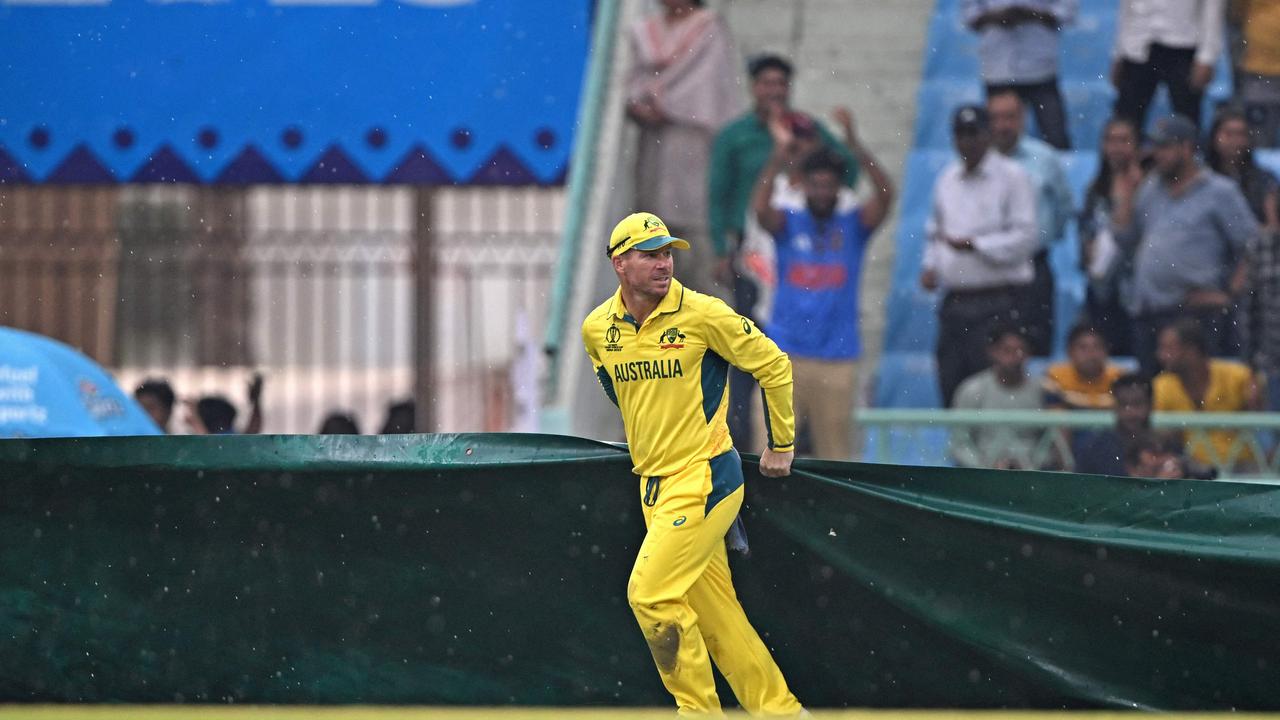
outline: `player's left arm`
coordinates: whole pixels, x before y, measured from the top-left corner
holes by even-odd
[[[583,323],[582,330],[582,337],[585,348],[602,389],[610,401],[616,406],[620,407],[612,379],[606,367],[600,360],[598,351],[591,339],[587,321]]]
[[[709,347],[732,365],[752,375],[761,387],[769,449],[775,453],[790,453],[794,451],[795,424],[792,401],[792,367],[789,357],[747,318],[736,313],[720,299],[709,298],[702,312]]]

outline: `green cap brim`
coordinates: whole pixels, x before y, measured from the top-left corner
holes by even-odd
[[[669,236],[659,236],[638,243],[630,248],[635,250],[648,251],[656,250],[669,245],[673,246],[680,249],[690,249],[689,243],[685,240]]]

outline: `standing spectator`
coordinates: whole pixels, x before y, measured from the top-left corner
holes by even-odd
[[[139,385],[134,392],[134,397],[163,433],[169,434],[172,415],[176,397],[174,391],[167,381],[163,379],[149,378]]]
[[[1061,29],[1074,21],[1078,4],[1077,0],[963,0],[961,10],[965,24],[979,34],[979,53],[982,77],[988,98],[1002,91],[1012,91],[1032,107],[1042,138],[1051,145],[1064,151],[1070,147],[1065,110],[1058,83],[1059,37]]]
[[[1024,334],[1016,325],[999,323],[991,330],[988,340],[990,367],[964,380],[955,394],[954,408],[972,410],[1038,410],[1041,406],[1041,386],[1028,376],[1026,365],[1029,346]],[[1037,430],[992,427],[979,430],[962,429],[953,437],[952,452],[958,464],[969,467],[993,467],[1001,469],[1036,469],[1040,464],[1032,457],[1038,436]]]
[[[627,85],[627,114],[640,128],[636,163],[636,207],[649,208],[666,219],[675,233],[691,242],[690,262],[682,263],[680,273],[688,286],[699,291],[728,297],[727,292],[714,282],[713,273],[714,256],[707,227],[707,167],[715,133],[731,118],[739,113],[742,105],[736,55],[728,27],[723,20],[700,0],[662,0],[663,12],[637,21],[630,32],[634,61]]]
[[[1001,320],[1019,320],[1029,285],[1035,276],[1032,259],[1037,247],[1035,196],[1030,178],[1018,164],[990,150],[991,139],[987,111],[980,106],[961,106],[953,115],[953,136],[959,157],[946,167],[935,182],[920,281],[924,290],[942,290],[937,347],[938,376],[943,402],[948,408],[961,381],[988,366],[986,338],[994,324]]]
[[[1208,340],[1202,327],[1195,319],[1184,318],[1164,328],[1159,334],[1159,360],[1164,369],[1153,381],[1155,409],[1159,411],[1188,412],[1231,412],[1257,410],[1261,408],[1261,390],[1249,368],[1238,362],[1210,358]],[[1238,431],[1213,430],[1205,432],[1203,440],[1194,434],[1188,438],[1187,449],[1192,458],[1223,468],[1231,457],[1232,447],[1237,441]],[[1247,466],[1256,458],[1245,448],[1235,459],[1235,467]]]
[[[1224,46],[1225,0],[1121,0],[1111,74],[1111,80],[1118,93],[1112,113],[1131,119],[1138,128],[1144,128],[1147,112],[1158,84],[1163,84],[1168,91],[1174,113],[1189,118],[1198,128],[1203,94],[1213,77],[1215,64]]]
[[[735,270],[744,282],[754,285],[754,304],[741,310],[764,326],[771,322],[774,297],[777,290],[777,259],[776,244],[772,234],[762,228],[753,210],[745,221],[742,243],[735,257]],[[808,115],[793,112],[785,115],[786,125],[792,136],[786,166],[788,170],[775,176],[773,196],[770,200],[770,206],[778,209],[801,208],[805,207],[804,178],[801,168],[803,160],[823,146],[816,122]],[[841,186],[841,203],[846,196],[856,202],[856,196],[851,187]],[[837,108],[838,119],[849,114],[847,108]]]
[[[1111,387],[1115,411],[1115,424],[1112,429],[1102,432],[1074,434],[1072,444],[1072,453],[1074,460],[1074,471],[1079,473],[1121,476],[1126,474],[1124,459],[1126,454],[1125,448],[1139,438],[1150,433],[1153,404],[1153,394],[1151,382],[1147,377],[1137,373],[1129,373],[1116,378]]]
[[[1157,331],[1183,315],[1197,317],[1205,327],[1210,355],[1234,355],[1237,350],[1232,329],[1230,282],[1243,258],[1246,242],[1257,233],[1257,224],[1241,192],[1230,180],[1202,168],[1195,154],[1196,127],[1186,118],[1175,116],[1159,120],[1150,136],[1155,146],[1155,172],[1144,182],[1132,203],[1119,203],[1113,208],[1112,228],[1119,246],[1134,254],[1134,286],[1129,308],[1134,320],[1134,350],[1143,371],[1152,374],[1157,370],[1155,344]]]
[[[720,282],[733,284],[733,307],[748,314],[755,303],[753,283],[732,278],[732,255],[740,245],[753,187],[773,149],[773,141],[767,125],[771,119],[790,114],[790,86],[794,67],[785,59],[776,55],[763,55],[749,62],[753,108],[720,130],[714,141],[709,171],[709,222],[712,245],[718,257],[716,275]],[[736,369],[730,369],[730,389],[729,424],[731,432],[738,438],[755,438],[759,435],[753,431],[751,404],[755,386],[751,376]],[[842,154],[846,163],[845,184],[852,186],[856,183],[858,168],[856,160],[821,124],[815,124],[823,145],[833,148]]]
[[[1039,234],[1039,247],[1034,257],[1035,276],[1024,311],[1031,351],[1034,355],[1045,356],[1052,354],[1054,337],[1054,279],[1049,263],[1050,248],[1062,240],[1068,221],[1074,213],[1072,194],[1061,162],[1055,150],[1046,143],[1024,135],[1025,113],[1021,100],[1015,92],[1007,90],[989,95],[987,106],[991,123],[992,140],[996,150],[1020,164],[1030,177],[1034,186]]]
[[[1275,147],[1280,145],[1280,3],[1273,0],[1232,0],[1232,13],[1242,30],[1243,49],[1236,81],[1236,96],[1242,103],[1255,138],[1254,145],[1258,147]]]
[[[1242,302],[1241,325],[1243,337],[1243,356],[1265,384],[1268,390],[1266,409],[1273,412],[1280,412],[1280,227],[1272,217],[1262,231],[1256,235],[1250,243],[1246,255],[1247,276],[1246,281],[1247,291]]]
[[[1078,221],[1082,264],[1088,278],[1085,314],[1101,331],[1112,353],[1119,355],[1133,354],[1131,338],[1132,324],[1126,307],[1131,295],[1133,275],[1132,257],[1118,247],[1111,229],[1111,214],[1117,204],[1130,205],[1143,177],[1138,150],[1138,132],[1131,120],[1114,116],[1104,128],[1097,174],[1087,189],[1083,208]]]
[[[1252,145],[1244,111],[1227,105],[1217,112],[1210,129],[1208,147],[1206,151],[1206,163],[1210,169],[1234,181],[1240,189],[1258,222],[1271,229],[1280,225],[1280,183],[1274,175],[1261,167],[1254,161]]]
[[[877,192],[859,206],[851,190],[842,185],[846,167],[841,156],[829,148],[818,149],[802,161],[804,205],[780,208],[773,204],[776,180],[792,156],[793,137],[787,124],[780,119],[771,124],[775,148],[756,185],[752,205],[760,225],[776,239],[778,296],[770,332],[777,345],[791,358],[794,378],[794,410],[798,425],[808,426],[815,457],[837,460],[852,459],[852,416],[856,391],[857,362],[861,353],[858,306],[862,258],[872,236],[889,212],[893,195],[892,181],[855,136],[851,114],[844,110],[837,114],[853,154],[867,171]]]
[[[1110,364],[1106,341],[1101,332],[1093,326],[1082,324],[1072,328],[1067,341],[1068,361],[1050,366],[1046,372],[1043,385],[1045,407],[1053,409],[1080,410],[1099,410],[1112,408],[1115,402],[1110,389],[1115,380],[1124,373],[1120,368]]]

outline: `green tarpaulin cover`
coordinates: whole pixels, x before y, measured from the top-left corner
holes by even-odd
[[[626,579],[643,531],[637,482],[624,449],[580,439],[537,435],[438,435],[365,437],[183,437],[0,441],[0,701],[669,705],[625,599]],[[924,707],[1088,707],[1280,709],[1280,486],[1218,482],[1164,482],[1049,473],[984,471],[801,461],[789,479],[762,479],[748,458],[746,519],[753,555],[732,560],[739,596],[802,701],[811,706]]]

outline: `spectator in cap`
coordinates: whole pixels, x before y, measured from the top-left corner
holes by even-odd
[[[1015,162],[992,150],[987,110],[979,106],[961,106],[953,115],[953,138],[959,156],[946,167],[935,182],[920,281],[925,290],[940,290],[943,295],[939,310],[939,332],[937,344],[938,379],[943,401],[949,408],[960,381],[988,367],[987,336],[994,324],[1004,321],[1026,326],[1021,311],[1034,274],[1032,258],[1038,247],[1034,189],[1028,174]]]
[[[636,207],[649,208],[666,219],[676,234],[691,241],[691,252],[677,272],[686,285],[700,291],[728,297],[714,279],[715,255],[708,236],[707,171],[713,139],[722,126],[741,111],[742,104],[737,59],[729,29],[721,17],[697,0],[662,0],[663,12],[638,20],[630,32],[633,62],[627,83],[627,115],[639,128],[635,170]]]
[[[1215,65],[1224,45],[1225,0],[1120,0],[1111,78],[1117,92],[1113,114],[1129,118],[1140,129],[1145,127],[1148,108],[1158,85],[1163,84],[1167,89],[1174,112],[1190,119],[1198,128],[1203,94],[1212,79]]]
[[[732,256],[742,244],[752,189],[773,148],[773,140],[767,127],[772,118],[791,115],[790,84],[794,71],[790,62],[778,55],[766,54],[752,59],[748,66],[753,107],[724,127],[717,136],[713,145],[709,174],[709,223],[712,245],[719,258],[717,276],[720,281],[733,287],[732,307],[749,316],[756,301],[754,284],[734,277]],[[734,369],[731,373],[730,392],[729,425],[736,438],[753,439],[760,435],[752,429],[750,402],[756,395],[751,377]],[[858,175],[858,161],[824,126],[814,122],[821,145],[835,149],[847,163],[843,183],[853,187]]]
[[[1133,319],[1134,352],[1143,371],[1153,376],[1156,371],[1156,337],[1159,329],[1184,316],[1197,318],[1206,331],[1209,355],[1237,355],[1238,347],[1233,330],[1232,295],[1243,286],[1244,269],[1241,265],[1247,243],[1258,233],[1258,224],[1236,184],[1202,167],[1196,154],[1196,125],[1183,116],[1160,118],[1149,137],[1154,145],[1154,171],[1143,183],[1135,196],[1116,203],[1111,219],[1113,234],[1119,246],[1133,255],[1134,272],[1129,311]]]
[[[961,11],[965,24],[979,35],[979,54],[982,78],[988,97],[1009,90],[1032,107],[1043,140],[1058,149],[1065,150],[1070,148],[1064,105],[1058,86],[1059,39],[1061,28],[1073,22],[1078,8],[1078,0],[962,0]]]

